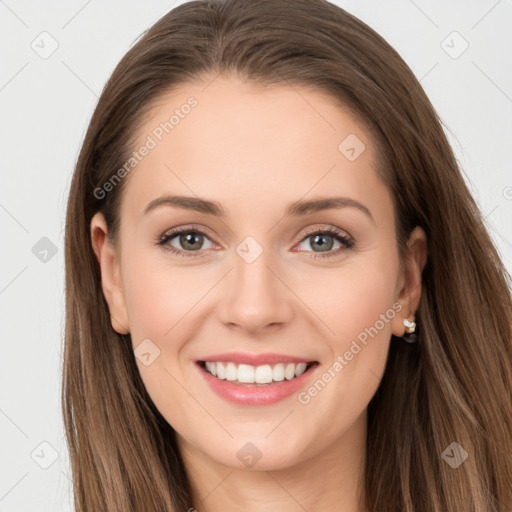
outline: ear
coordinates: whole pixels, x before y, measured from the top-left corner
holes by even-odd
[[[107,238],[107,225],[103,214],[98,212],[93,217],[90,223],[92,246],[100,266],[101,276],[102,290],[109,307],[112,328],[120,334],[129,334],[129,325],[127,311],[123,289],[120,268],[120,264],[116,249],[112,245]]]
[[[396,315],[392,322],[392,333],[396,336],[401,337],[405,333],[404,318],[414,322],[414,316],[420,301],[422,289],[422,284],[421,275],[427,261],[427,237],[424,231],[420,226],[416,226],[412,232],[407,243],[408,249],[404,258],[402,281],[401,289],[399,291],[398,300],[402,306],[400,314]]]

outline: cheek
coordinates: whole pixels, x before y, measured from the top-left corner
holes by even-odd
[[[318,324],[324,334],[322,338],[328,354],[324,361],[325,370],[331,369],[325,380],[334,383],[328,385],[329,390],[321,393],[323,397],[318,403],[341,403],[355,410],[366,405],[377,388],[385,367],[391,335],[393,318],[398,314],[396,309],[400,307],[394,296],[398,269],[398,260],[391,257],[384,258],[375,254],[339,268],[328,277],[316,280],[315,293],[309,296],[308,304],[322,322]],[[315,396],[322,389],[321,384],[317,390],[312,390],[311,396]],[[340,410],[347,410],[343,406]]]
[[[392,319],[397,315],[399,303],[395,301],[395,290],[398,268],[398,260],[378,258],[365,258],[360,263],[344,267],[337,276],[330,279],[331,290],[318,307],[319,315],[332,332],[324,338],[330,353],[319,379],[299,397],[299,402],[307,406],[310,412],[315,411],[315,416],[333,419],[333,429],[337,431],[340,425],[347,426],[347,418],[352,418],[362,413],[377,389],[385,369],[391,334]],[[336,405],[331,410],[326,404]]]
[[[165,259],[152,253],[153,251],[142,252],[134,258],[127,258],[123,261],[126,305],[127,306],[133,343],[136,344],[144,338],[153,338],[162,342],[176,336],[183,318],[189,320],[188,315],[193,314],[194,305],[199,302],[209,288],[208,284],[194,268],[179,268],[166,265]]]
[[[306,303],[320,321],[322,331],[330,340],[331,349],[336,351],[345,350],[348,345],[362,333],[376,325],[382,338],[391,332],[391,321],[396,311],[392,308],[395,298],[395,291],[398,267],[393,259],[374,261],[369,257],[348,263],[347,265],[331,271],[318,271],[316,275],[307,281],[296,291],[300,297],[307,297]],[[363,333],[359,338],[365,338]],[[385,316],[383,321],[381,315]]]
[[[135,351],[137,366],[144,385],[156,407],[173,427],[185,428],[187,424],[181,412],[191,398],[180,383],[186,382],[180,363],[180,354],[193,333],[194,306],[205,293],[205,284],[201,285],[201,279],[190,279],[191,275],[179,269],[174,269],[161,263],[156,264],[153,258],[142,254],[132,259],[127,258],[123,260],[125,280],[125,295],[129,318],[132,346]],[[144,361],[140,354],[149,353],[149,361]]]
[[[341,307],[338,311],[337,326],[343,339],[355,338],[376,324],[379,331],[388,331],[391,327],[389,322],[384,321],[384,325],[378,320],[390,310],[394,312],[392,308],[393,298],[393,285],[392,272],[374,269],[367,268],[355,273],[347,281],[347,287],[342,291],[340,299]]]
[[[130,330],[134,344],[144,338],[148,338],[157,340],[162,339],[177,321],[178,314],[181,309],[180,297],[184,294],[178,288],[178,283],[172,280],[163,281],[164,276],[154,272],[143,272],[133,268],[126,284],[125,293],[130,325]]]
[[[146,352],[146,346],[152,354],[158,354],[147,367],[139,357],[136,362],[143,381],[154,402],[161,411],[175,410],[175,403],[185,402],[191,398],[183,390],[180,384],[188,385],[190,358],[189,351],[204,321],[205,307],[208,303],[208,291],[212,289],[218,280],[218,273],[212,272],[206,275],[194,266],[179,268],[168,263],[153,251],[137,253],[133,251],[134,257],[126,257],[123,261],[123,268],[126,304],[128,312],[132,344],[136,357],[139,352]]]

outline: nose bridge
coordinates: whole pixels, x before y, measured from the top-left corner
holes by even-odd
[[[218,310],[220,318],[225,324],[237,324],[247,330],[258,330],[263,328],[267,325],[287,322],[291,317],[292,308],[290,302],[290,295],[286,293],[286,287],[276,276],[276,272],[272,257],[272,249],[263,247],[253,236],[248,236],[236,247],[233,259],[233,270],[229,273],[225,291]]]

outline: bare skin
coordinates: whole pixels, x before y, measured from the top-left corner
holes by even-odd
[[[427,260],[427,240],[422,228],[416,227],[409,241],[409,252],[401,272],[396,244],[391,193],[376,174],[375,147],[366,130],[349,112],[324,93],[294,86],[257,87],[237,78],[211,75],[204,83],[181,85],[162,98],[138,130],[140,146],[169,115],[192,95],[198,103],[142,160],[129,175],[121,206],[120,236],[116,247],[106,241],[107,226],[101,213],[94,216],[91,223],[93,246],[101,267],[103,290],[110,309],[112,327],[119,333],[130,333],[134,349],[147,338],[160,350],[160,355],[147,367],[137,359],[140,374],[154,403],[174,429],[195,492],[192,506],[199,512],[227,510],[294,512],[336,510],[343,512],[366,512],[362,494],[366,451],[367,407],[383,376],[391,335],[404,335],[403,318],[413,319],[421,296],[421,272]],[[235,351],[253,354],[268,353],[290,354],[319,362],[303,391],[302,403],[295,394],[269,406],[236,405],[216,395],[199,375],[196,361],[214,353]],[[204,198],[221,204],[225,217],[164,205],[143,214],[149,202],[165,194]],[[370,215],[352,205],[299,216],[283,216],[291,202],[336,196],[348,197],[366,207]],[[185,248],[179,234],[160,246],[155,240],[171,228],[193,225],[206,234]],[[352,348],[354,339],[372,325],[379,331],[333,376],[332,364]],[[324,245],[333,244],[325,253],[306,230],[334,228],[354,242],[350,248],[325,231]],[[353,162],[337,147],[351,133],[366,146]],[[250,235],[264,251],[249,264],[235,249]],[[262,456],[251,468],[244,464],[236,454],[250,441]],[[314,396],[307,390],[331,368],[330,381]],[[169,246],[185,255],[171,254]]]

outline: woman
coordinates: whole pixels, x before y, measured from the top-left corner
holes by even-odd
[[[140,511],[307,510],[436,512],[509,511],[512,506],[512,301],[506,273],[458,168],[435,111],[414,75],[395,51],[369,27],[340,8],[321,0],[271,1],[218,0],[183,3],[160,19],[121,60],[100,97],[77,163],[69,197],[66,228],[66,337],[63,388],[63,407],[73,471],[76,510]]]

